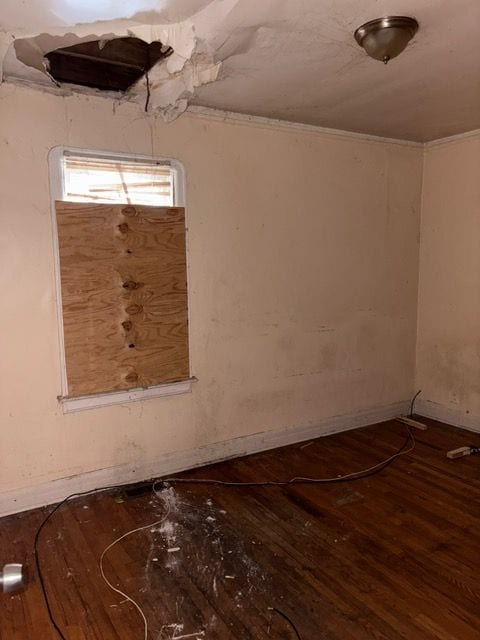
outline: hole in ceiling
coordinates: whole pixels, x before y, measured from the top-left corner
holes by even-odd
[[[155,41],[150,44],[140,39],[132,37],[123,37],[109,40],[95,40],[53,50],[45,55],[48,72],[53,79],[60,83],[69,83],[104,90],[124,92],[133,85],[159,61],[170,56],[173,52],[172,48],[164,45],[159,41]]]

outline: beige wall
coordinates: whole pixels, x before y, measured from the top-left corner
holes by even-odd
[[[63,98],[5,84],[0,87],[0,168],[2,325],[0,371],[0,469],[2,490],[31,486],[53,479],[127,463],[143,464],[160,455],[253,433],[315,424],[327,417],[353,413],[409,399],[412,391],[416,322],[419,214],[423,152],[418,148],[315,133],[217,121],[187,114],[171,125],[146,116],[137,105],[125,104],[114,108],[109,100],[81,97]],[[47,154],[56,145],[171,156],[183,162],[186,169],[189,247],[192,372],[199,379],[192,394],[64,415],[55,398],[60,392],[59,352],[56,313]]]
[[[472,137],[427,148],[425,156],[421,233],[420,275],[418,313],[417,387],[422,389],[420,406],[423,412],[465,426],[477,427],[480,414],[480,158],[480,134]]]

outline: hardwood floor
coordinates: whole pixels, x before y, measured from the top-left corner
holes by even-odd
[[[157,524],[120,542],[109,552],[105,564],[108,579],[139,602],[148,620],[150,640],[288,640],[297,637],[286,621],[268,608],[276,607],[293,619],[303,640],[479,640],[480,634],[480,456],[450,461],[444,455],[448,449],[479,442],[480,436],[428,421],[428,432],[415,432],[417,443],[415,450],[375,476],[353,482],[329,485],[237,489],[196,485],[181,485],[133,494],[114,491],[72,501],[57,512],[42,533],[41,556],[53,609],[67,640],[143,640],[143,625],[137,610],[106,586],[99,573],[99,557],[107,545],[126,531],[159,520]],[[277,479],[299,475],[329,476],[365,468],[395,452],[406,434],[401,423],[390,422],[216,465],[186,475],[231,480]],[[4,640],[58,639],[49,623],[34,569],[32,549],[35,530],[47,511],[37,510],[0,520],[0,562],[25,562],[29,570],[27,590],[17,595],[0,595],[0,637]]]

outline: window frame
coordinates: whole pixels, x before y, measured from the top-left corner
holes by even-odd
[[[64,199],[64,170],[62,161],[66,153],[94,158],[128,161],[144,161],[165,163],[171,167],[173,175],[173,206],[185,207],[185,225],[188,229],[185,196],[185,173],[182,163],[173,158],[158,156],[154,157],[140,154],[85,149],[63,146],[56,146],[49,151],[48,158],[51,209],[52,237],[54,257],[55,292],[60,360],[61,392],[57,398],[62,407],[63,413],[67,413],[143,400],[150,398],[190,393],[192,389],[192,382],[196,380],[194,376],[187,380],[171,383],[164,383],[144,388],[136,388],[99,393],[85,396],[69,397],[67,375],[63,323],[63,309],[60,270],[60,256],[55,201]],[[186,234],[187,290],[189,282],[188,235]],[[188,347],[191,367],[191,345],[189,340]],[[190,328],[190,305],[188,305],[188,324]]]

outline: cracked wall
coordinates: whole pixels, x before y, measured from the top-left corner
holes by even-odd
[[[0,87],[0,201],[3,210],[0,240],[0,282],[6,302],[2,316],[3,340],[0,361],[0,450],[3,454],[0,475],[2,491],[12,491],[95,470],[111,468],[111,481],[118,482],[133,470],[148,477],[159,475],[159,465],[191,451],[197,461],[207,447],[219,442],[228,456],[229,443],[253,434],[306,432],[325,433],[342,415],[352,425],[377,419],[411,397],[414,367],[422,149],[301,130],[224,121],[188,113],[167,125],[159,118],[126,101],[113,109],[110,101],[83,95],[57,96],[6,83]],[[188,236],[190,333],[192,372],[198,379],[192,393],[63,415],[56,396],[60,393],[60,366],[47,156],[56,145],[176,158],[185,165]]]

